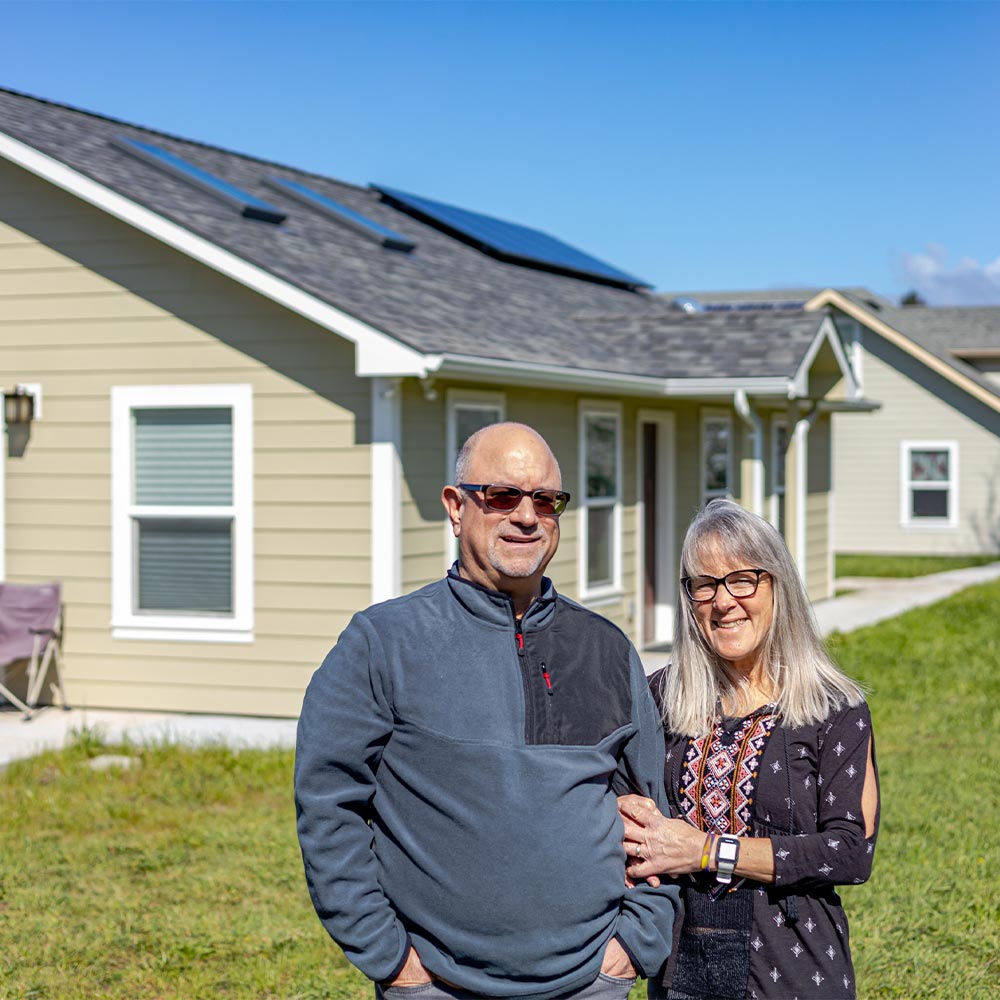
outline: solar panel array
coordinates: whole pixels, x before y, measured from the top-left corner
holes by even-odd
[[[610,284],[629,288],[650,287],[648,283],[624,272],[544,232],[392,188],[373,186],[388,203],[429,224],[474,246],[496,258],[569,275],[580,276]]]

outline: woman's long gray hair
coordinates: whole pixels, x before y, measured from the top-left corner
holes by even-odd
[[[697,514],[687,531],[681,555],[681,576],[704,575],[720,556],[733,566],[765,569],[770,576],[774,618],[761,650],[766,672],[784,723],[793,727],[818,723],[844,704],[853,706],[863,701],[862,689],[838,669],[827,653],[797,569],[779,532],[768,522],[731,501],[716,498]],[[672,666],[665,671],[662,690],[666,727],[674,733],[699,736],[711,729],[719,699],[737,692],[744,679],[731,670],[707,643],[695,618],[693,605],[681,588],[675,622]]]

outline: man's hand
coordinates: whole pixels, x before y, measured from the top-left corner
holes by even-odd
[[[422,985],[432,982],[433,977],[423,965],[414,948],[411,945],[405,964],[397,977],[385,985],[389,987],[404,987]]]
[[[602,973],[613,978],[628,979],[636,978],[637,973],[628,955],[619,943],[616,938],[612,938],[609,942],[605,951],[601,969]]]

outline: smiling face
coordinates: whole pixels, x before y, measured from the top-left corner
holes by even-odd
[[[714,599],[692,605],[693,614],[707,645],[720,657],[741,673],[750,676],[762,665],[761,654],[773,621],[773,597],[770,574],[762,573],[754,596],[736,598],[731,595],[723,584],[719,584]],[[725,554],[718,546],[707,546],[697,564],[697,574],[721,578],[735,571],[752,568],[754,563],[744,558]]]
[[[559,523],[558,518],[537,516],[530,497],[526,494],[516,509],[507,513],[488,510],[480,493],[469,493],[448,485],[443,491],[442,498],[459,542],[459,568],[462,576],[490,589],[509,594],[514,598],[516,610],[521,613],[540,592],[542,574],[558,547]],[[525,491],[562,488],[558,464],[544,440],[528,428],[519,425],[501,424],[487,429],[479,438],[467,468],[467,481],[476,484],[501,484],[515,486]]]

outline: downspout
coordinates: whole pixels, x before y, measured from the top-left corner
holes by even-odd
[[[814,401],[808,411],[800,416],[795,425],[793,435],[795,450],[795,560],[804,584],[806,579],[806,511],[808,448],[808,433],[820,411]]]
[[[763,516],[764,506],[763,443],[763,426],[761,418],[751,407],[745,390],[739,389],[734,392],[734,407],[737,413],[750,430],[752,445],[750,496],[751,509],[753,513]]]

